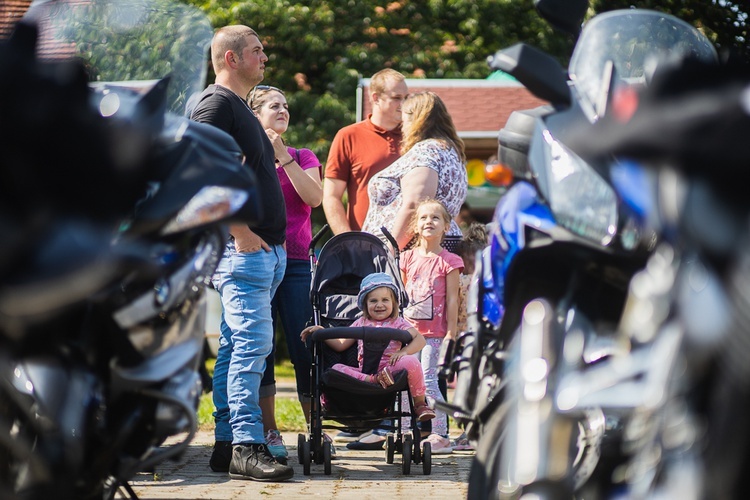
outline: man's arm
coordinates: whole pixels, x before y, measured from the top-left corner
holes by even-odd
[[[335,235],[346,232],[350,232],[351,230],[343,203],[342,198],[347,186],[346,181],[332,178],[325,178],[323,185],[323,207],[327,222],[329,226]]]

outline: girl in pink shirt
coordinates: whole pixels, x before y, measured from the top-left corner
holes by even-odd
[[[417,238],[415,246],[401,254],[400,265],[403,279],[411,303],[403,315],[426,338],[426,344],[421,353],[421,363],[428,396],[437,401],[444,401],[438,385],[438,357],[443,340],[455,338],[457,330],[459,291],[459,275],[464,263],[460,257],[444,249],[441,244],[450,227],[451,218],[445,206],[439,200],[427,199],[418,204],[411,227]],[[451,453],[452,449],[448,438],[447,415],[439,410],[433,425],[433,432],[424,440],[431,443],[433,454]]]
[[[418,421],[426,421],[435,417],[434,411],[428,407],[425,398],[425,385],[420,361],[414,356],[425,344],[425,339],[411,324],[399,316],[398,299],[399,291],[392,277],[385,273],[373,273],[363,278],[358,296],[358,305],[364,315],[352,323],[350,327],[369,326],[407,330],[412,335],[412,341],[404,346],[393,339],[386,348],[380,361],[377,374],[362,373],[363,353],[362,339],[358,341],[358,352],[359,368],[341,364],[333,364],[332,369],[345,373],[359,380],[379,384],[385,388],[394,384],[393,371],[405,370]],[[326,344],[335,351],[342,352],[354,345],[355,339],[325,339]],[[315,331],[324,328],[317,324],[304,329],[300,335],[303,342]]]

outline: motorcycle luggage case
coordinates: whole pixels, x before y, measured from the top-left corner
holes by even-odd
[[[498,140],[498,158],[501,163],[512,169],[515,178],[527,178],[529,174],[527,163],[528,152],[531,138],[537,118],[552,111],[553,107],[544,105],[533,109],[519,110],[512,112],[503,128],[499,131]]]

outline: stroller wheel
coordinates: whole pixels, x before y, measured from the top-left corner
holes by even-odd
[[[300,433],[299,435],[298,433],[297,452],[298,462],[301,466],[303,463],[303,452],[305,439],[305,435]]]
[[[311,459],[311,450],[310,441],[304,438],[302,456],[303,474],[307,476],[310,475]]]
[[[388,433],[386,439],[385,447],[386,455],[386,464],[393,464],[394,460],[395,450],[395,441],[393,433]]]
[[[404,475],[409,475],[411,470],[412,452],[412,436],[407,434],[403,436],[403,443],[402,466],[402,471]]]
[[[425,475],[431,475],[431,443],[425,441],[424,446],[422,453],[422,457],[423,463],[422,461],[423,473]]]
[[[414,464],[420,464],[422,460],[421,445],[421,444],[420,440],[414,440],[412,447],[412,460]]]
[[[324,440],[323,444],[322,451],[324,467],[324,475],[331,475],[332,469],[331,471],[332,452],[331,447],[333,446],[332,443],[326,442]]]

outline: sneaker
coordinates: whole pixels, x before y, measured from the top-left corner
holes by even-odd
[[[229,467],[232,456],[232,441],[216,441],[214,444],[213,451],[209,463],[210,469],[215,472],[226,473],[229,471]]]
[[[279,463],[270,452],[265,444],[251,444],[243,445],[234,445],[229,470],[229,474],[230,478],[235,479],[265,481],[283,481],[292,478],[294,474],[293,468]]]
[[[423,404],[415,405],[415,410],[417,417],[417,422],[424,422],[435,418],[436,416],[435,412],[424,402]]]
[[[470,451],[474,450],[474,448],[469,441],[465,433],[462,433],[452,444],[454,451]]]
[[[354,432],[348,432],[342,431],[337,433],[334,438],[334,442],[349,442],[356,441],[360,437],[362,433]]]
[[[432,433],[426,438],[422,441],[422,447],[426,441],[431,444],[431,451],[432,455],[451,454],[453,450],[450,440],[447,438],[434,433]]]
[[[353,450],[377,450],[382,449],[386,440],[386,436],[378,433],[379,429],[376,429],[362,434],[358,440],[348,443],[346,447]]]
[[[266,444],[268,449],[277,461],[285,465],[287,464],[288,453],[283,440],[282,436],[278,430],[272,429],[266,433]]]
[[[383,388],[387,388],[395,383],[390,368],[386,366],[380,371],[376,375],[376,380]]]

